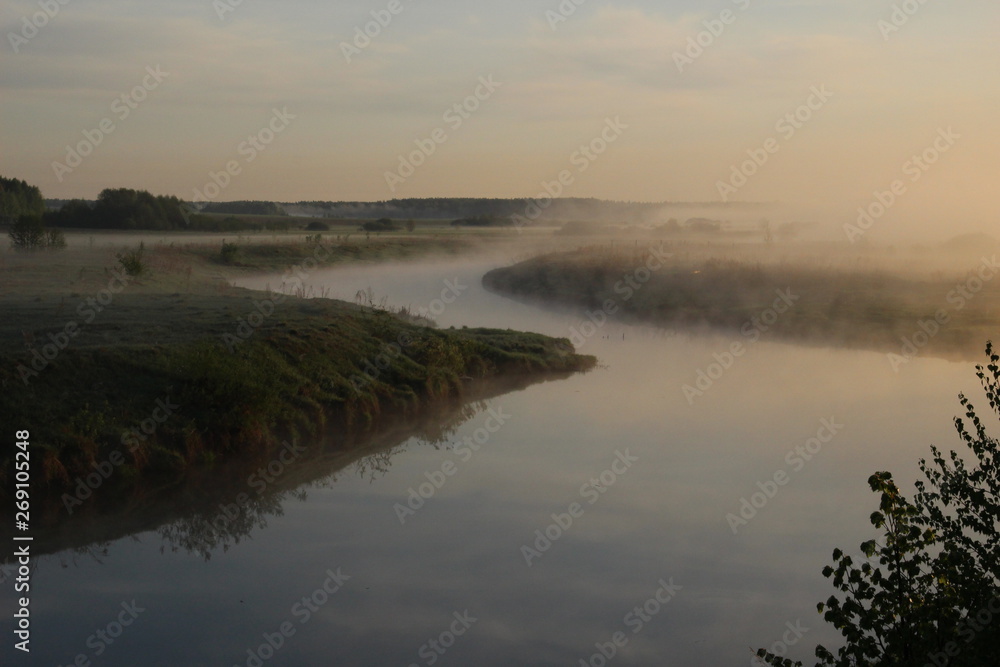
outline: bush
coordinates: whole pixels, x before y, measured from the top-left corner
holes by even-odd
[[[146,272],[148,268],[144,258],[144,254],[145,250],[143,242],[140,242],[137,248],[116,254],[116,257],[126,273],[131,276],[139,276]]]
[[[44,225],[42,216],[38,214],[20,215],[12,226],[8,233],[11,240],[11,247],[17,250],[60,249],[66,246],[65,238],[59,230],[47,230]]]
[[[48,229],[45,231],[46,241],[46,247],[53,249],[64,249],[67,244],[64,236],[61,230],[55,229]]]
[[[305,227],[306,231],[316,231],[320,232],[329,231],[330,227],[327,223],[318,221],[311,222]]]
[[[365,231],[370,232],[393,231],[399,229],[392,220],[388,218],[382,218],[375,221],[367,222],[362,225],[362,229]]]
[[[883,532],[882,539],[865,542],[859,547],[866,560],[858,564],[838,548],[833,554],[834,563],[822,571],[839,592],[817,608],[843,635],[847,643],[835,653],[819,645],[815,653],[821,664],[842,667],[873,665],[920,667],[927,664],[976,667],[995,664],[1000,651],[997,609],[1000,602],[1000,441],[988,435],[972,403],[963,394],[959,398],[966,417],[953,420],[957,431],[969,452],[964,458],[954,451],[947,454],[932,446],[932,461],[920,460],[920,468],[926,480],[916,481],[917,493],[913,503],[901,495],[889,472],[877,472],[868,481],[873,492],[880,494],[880,508],[870,516],[871,525]],[[1000,417],[1000,357],[989,342],[986,349],[989,363],[976,369],[992,411]],[[800,665],[760,649],[756,655],[766,664],[788,667]]]
[[[223,240],[220,254],[222,262],[226,264],[232,264],[236,262],[239,251],[239,246],[235,243],[228,243],[224,240]]]
[[[12,247],[19,250],[32,250],[44,247],[44,242],[45,238],[44,227],[41,216],[32,215],[20,215],[9,231],[9,235]]]

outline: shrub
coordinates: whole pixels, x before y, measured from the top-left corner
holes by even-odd
[[[320,232],[329,231],[330,227],[327,223],[319,221],[315,221],[308,224],[305,229],[308,231],[315,231]]]
[[[45,232],[45,239],[46,247],[53,249],[64,249],[67,244],[64,236],[61,230],[55,229],[47,229]]]
[[[392,220],[388,218],[382,218],[375,221],[366,222],[361,226],[364,231],[370,232],[393,231],[399,229]]]
[[[131,276],[139,276],[146,272],[147,266],[144,256],[145,250],[143,241],[136,248],[120,253],[116,253],[116,257],[126,273]]]
[[[12,247],[19,250],[32,250],[44,247],[45,237],[44,227],[41,216],[33,215],[20,215],[8,231]]]
[[[947,454],[932,446],[932,461],[919,461],[925,480],[916,481],[917,493],[913,503],[901,495],[889,472],[878,472],[868,480],[872,491],[880,494],[880,505],[869,521],[882,532],[882,540],[871,540],[860,545],[866,560],[858,564],[840,549],[833,551],[833,564],[822,571],[839,592],[817,606],[824,618],[841,632],[847,643],[835,653],[819,645],[814,652],[822,665],[849,667],[861,665],[886,665],[916,667],[931,664],[955,667],[995,664],[1000,651],[1000,634],[997,630],[995,610],[1000,599],[1000,442],[989,434],[971,402],[963,394],[959,398],[966,417],[954,419],[955,428],[969,452],[964,457],[953,451]],[[1000,417],[1000,357],[989,342],[986,349],[989,363],[976,369],[993,414]],[[757,655],[764,664],[786,667],[802,665],[759,649]]]
[[[44,225],[42,216],[38,214],[20,215],[9,231],[12,248],[19,250],[54,249],[65,248],[66,242],[62,233],[58,230],[47,230]]]
[[[235,243],[228,243],[224,240],[223,240],[220,254],[222,262],[226,264],[232,264],[236,262],[239,251],[239,246]]]

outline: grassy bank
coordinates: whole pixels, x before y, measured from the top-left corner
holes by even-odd
[[[811,343],[840,345],[903,354],[906,341],[910,341],[918,353],[928,352],[956,358],[976,358],[984,341],[1000,332],[1000,281],[990,262],[978,262],[965,272],[934,271],[921,276],[911,268],[907,273],[788,261],[759,262],[697,256],[659,245],[611,249],[607,245],[541,256],[488,273],[483,281],[486,288],[525,300],[565,304],[603,311],[610,302],[616,316],[690,330],[707,327]],[[769,312],[778,300],[782,312]],[[661,266],[648,271],[647,262]],[[791,295],[790,304],[778,294]]]
[[[336,264],[348,262],[386,262],[438,256],[455,256],[470,252],[477,247],[476,240],[469,238],[427,236],[379,235],[353,232],[344,234],[322,233],[292,236],[284,243],[258,242],[252,237],[235,236],[218,245],[193,245],[182,249],[182,254],[199,258],[208,265],[222,266],[232,271],[254,272],[267,271],[281,271],[320,255],[324,264]]]
[[[414,414],[380,418],[372,431],[350,433],[334,429],[302,443],[309,446],[286,459],[263,486],[260,471],[277,459],[273,452],[253,451],[244,456],[231,456],[219,464],[188,469],[139,484],[100,489],[80,505],[73,505],[72,521],[67,521],[67,510],[62,498],[54,494],[35,498],[32,506],[33,554],[37,556],[72,549],[81,554],[99,554],[113,541],[139,533],[158,533],[162,549],[181,550],[209,558],[213,553],[232,546],[263,528],[271,517],[280,515],[283,503],[293,497],[302,499],[312,489],[327,486],[332,478],[359,476],[373,481],[389,471],[396,455],[409,448],[412,437],[431,446],[447,443],[461,423],[482,419],[488,400],[523,389],[538,381],[562,379],[564,374],[508,376],[467,384],[461,397],[428,402]]]
[[[150,476],[190,469],[250,450],[269,451],[285,438],[313,436],[332,428],[360,432],[371,428],[385,417],[417,413],[430,400],[460,396],[472,379],[581,370],[592,366],[594,359],[576,355],[567,341],[527,333],[475,329],[439,330],[414,323],[390,312],[326,299],[306,299],[238,289],[210,277],[215,267],[196,252],[161,247],[146,252],[144,274],[123,279],[109,252],[78,257],[70,254],[7,257],[0,303],[4,317],[0,325],[0,412],[11,428],[31,431],[33,479],[53,491],[72,487],[77,477],[93,473],[110,460],[116,472],[109,484],[132,484]],[[7,447],[0,462],[0,489],[9,494],[13,476],[13,450]],[[298,255],[315,251],[305,244],[294,251]]]

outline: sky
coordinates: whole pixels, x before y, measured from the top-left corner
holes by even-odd
[[[993,0],[754,0],[602,2],[598,0],[471,2],[420,0],[339,1],[177,0],[162,3],[103,0],[13,0],[0,8],[0,175],[25,179],[51,198],[94,198],[104,187],[130,187],[192,200],[379,200],[408,197],[533,197],[550,191],[565,196],[637,201],[776,202],[835,227],[858,222],[859,208],[872,214],[872,234],[945,236],[960,231],[1000,232],[991,191],[997,182],[1000,104],[1000,6]]]

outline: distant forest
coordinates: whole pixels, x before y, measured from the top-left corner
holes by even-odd
[[[45,205],[40,189],[21,180],[0,177],[0,222],[8,225],[25,215],[42,215],[45,209]]]
[[[550,199],[445,198],[401,199],[371,202],[302,201],[293,203],[262,201],[213,202],[192,204],[174,196],[154,195],[147,191],[124,188],[109,188],[101,191],[96,200],[44,200],[39,189],[21,180],[0,177],[0,224],[8,226],[24,216],[44,216],[44,226],[51,228],[149,230],[234,231],[253,229],[284,230],[294,226],[293,216],[345,221],[404,220],[433,220],[452,221],[455,226],[503,226],[533,224],[561,224],[565,221],[639,224],[664,223],[665,213],[689,209],[750,210],[768,205],[761,204],[706,202],[627,202],[580,198]],[[676,227],[677,223],[671,219],[667,224]]]
[[[664,209],[696,208],[700,209],[715,208],[723,210],[749,210],[767,205],[761,204],[702,202],[627,202],[580,198],[541,199],[427,198],[423,199],[402,199],[373,202],[302,201],[283,205],[285,210],[292,215],[313,215],[332,219],[403,218],[449,220],[482,220],[486,218],[501,218],[509,220],[515,215],[531,221],[582,220],[643,223],[662,221]]]
[[[176,197],[154,195],[146,191],[121,188],[103,190],[96,201],[76,200],[49,203],[53,208],[45,213],[45,224],[50,227],[68,228],[141,230],[233,231],[260,229],[283,230],[289,227],[287,222],[270,220],[259,222],[233,217],[239,215],[264,215],[281,217],[287,215],[279,206],[271,202],[232,202],[207,205],[200,210]],[[226,218],[210,214],[230,214]]]
[[[211,202],[199,208],[200,212],[208,214],[251,215],[284,216],[288,214],[279,203],[267,201],[234,201],[232,202]]]
[[[138,229],[159,230],[182,229],[188,227],[186,206],[178,197],[152,195],[148,192],[121,188],[103,190],[94,204],[84,200],[70,200],[57,210],[48,211],[45,216],[47,226],[74,228],[100,228],[133,230]]]
[[[275,218],[296,216],[335,220],[419,219],[452,221],[457,226],[503,226],[538,223],[553,224],[568,220],[603,222],[662,223],[665,209],[708,208],[743,210],[761,206],[752,204],[658,203],[620,202],[577,198],[557,199],[550,202],[525,199],[443,198],[393,200],[376,202],[337,202],[305,201],[294,203],[259,201],[216,202],[194,205],[172,196],[153,195],[147,191],[118,188],[103,190],[96,200],[46,200],[45,224],[51,227],[98,229],[224,231],[247,229],[288,229],[292,220],[282,221]],[[36,189],[22,182],[6,180],[2,183],[21,184],[16,191],[22,194],[8,196],[11,201],[31,200],[37,208],[42,200]],[[261,216],[260,221],[238,216]],[[15,186],[5,186],[14,192]]]

